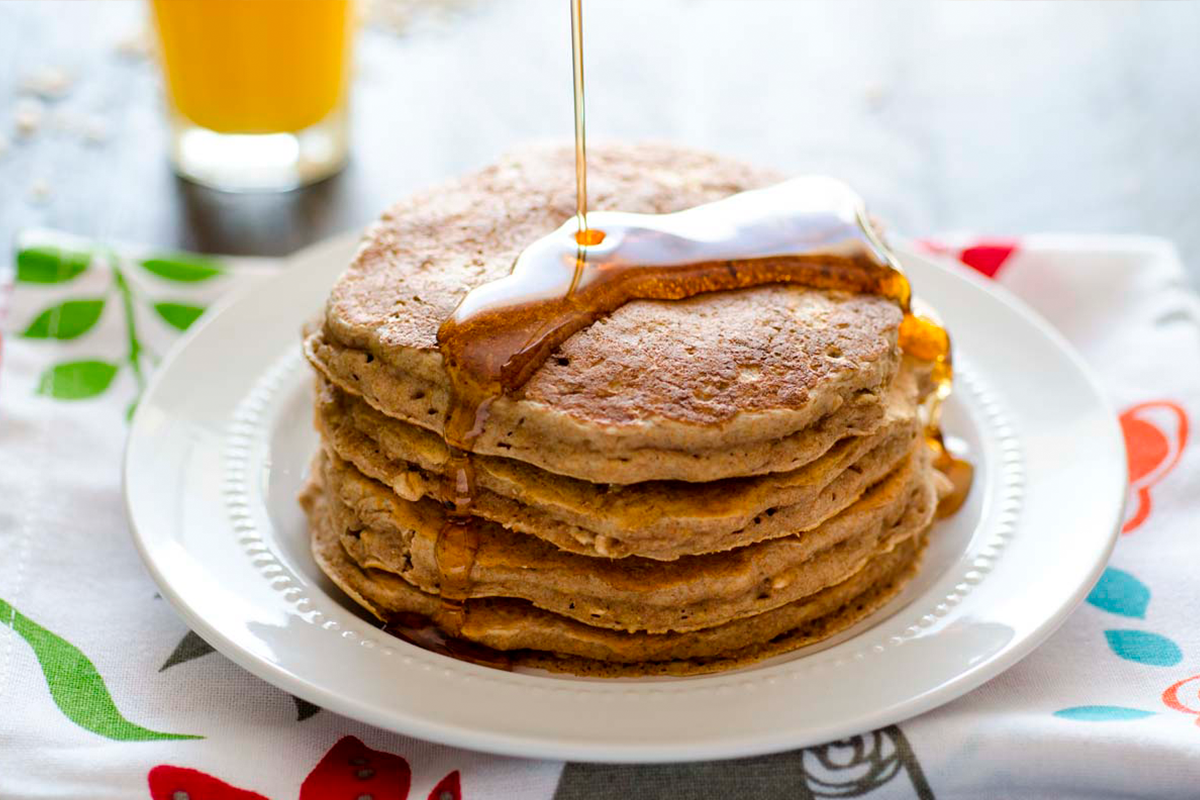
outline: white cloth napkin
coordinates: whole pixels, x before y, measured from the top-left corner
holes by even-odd
[[[58,798],[183,800],[456,798],[755,797],[1193,797],[1200,793],[1200,584],[1194,575],[1199,551],[1200,453],[1189,442],[1189,423],[1200,408],[1200,306],[1170,245],[1145,238],[1031,237],[1018,241],[944,240],[927,246],[994,276],[1057,325],[1101,376],[1126,430],[1132,479],[1126,532],[1099,587],[1058,633],[1021,664],[962,699],[906,723],[822,747],[739,762],[643,767],[568,765],[486,756],[390,734],[307,705],[237,668],[193,635],[158,595],[131,545],[120,494],[120,460],[128,413],[149,374],[180,331],[217,297],[281,268],[275,261],[179,257],[37,232],[24,237],[14,280],[5,297],[0,373],[0,799]]]

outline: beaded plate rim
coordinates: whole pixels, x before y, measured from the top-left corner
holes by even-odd
[[[1003,403],[973,368],[969,357],[956,352],[955,393],[969,395],[968,406],[978,410],[984,424],[977,432],[984,445],[984,459],[993,451],[998,474],[987,488],[997,504],[993,511],[985,510],[975,534],[955,562],[968,561],[949,592],[931,597],[929,591],[888,615],[890,602],[862,621],[879,623],[903,614],[911,621],[901,633],[881,637],[874,626],[833,647],[854,643],[854,651],[831,660],[806,658],[804,647],[774,658],[782,661],[682,679],[618,680],[602,682],[528,672],[507,672],[469,664],[410,645],[373,626],[322,591],[305,592],[296,573],[280,555],[276,529],[268,513],[262,473],[269,460],[273,413],[280,409],[285,388],[296,387],[307,364],[298,347],[280,356],[238,403],[227,426],[224,450],[223,498],[233,532],[243,553],[273,589],[280,593],[296,617],[330,632],[342,641],[427,670],[440,670],[443,674],[529,689],[600,694],[654,695],[666,690],[694,692],[719,691],[797,679],[880,654],[903,644],[948,615],[990,574],[1016,530],[1024,498],[1025,471],[1023,447]],[[350,614],[351,623],[331,619],[326,603]]]

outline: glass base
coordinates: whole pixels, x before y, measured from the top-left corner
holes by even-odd
[[[320,122],[301,131],[264,134],[239,134],[221,133],[198,126],[177,113],[172,115],[171,148],[172,162],[177,173],[188,180],[223,191],[241,192],[290,190],[325,178],[340,170],[347,159],[347,129],[345,108],[340,108]]]

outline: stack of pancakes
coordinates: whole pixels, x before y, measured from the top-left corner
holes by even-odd
[[[438,537],[450,514],[449,449],[442,436],[449,404],[449,382],[436,341],[437,329],[471,288],[506,275],[522,249],[573,214],[572,153],[565,149],[539,147],[398,204],[369,229],[354,262],[332,290],[322,323],[306,336],[305,351],[317,373],[316,425],[322,444],[305,497],[319,566],[352,598],[383,621],[420,615],[458,638],[507,653],[513,663],[591,675],[684,674],[729,668],[817,641],[852,625],[887,601],[915,571],[942,489],[922,434],[919,406],[930,387],[928,366],[902,356],[896,343],[901,310],[883,298],[781,285],[702,295],[683,301],[634,301],[572,336],[517,393],[495,400],[471,456],[476,485],[472,512],[480,543],[461,606],[439,599]],[[595,147],[589,156],[594,207],[635,212],[671,212],[775,182],[778,176],[718,157],[672,146]]]

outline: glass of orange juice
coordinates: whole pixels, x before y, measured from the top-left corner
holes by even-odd
[[[236,191],[285,190],[325,178],[340,169],[347,157],[347,108],[353,23],[351,0],[152,0],[171,118],[172,157],[175,168],[185,178],[220,189]]]

